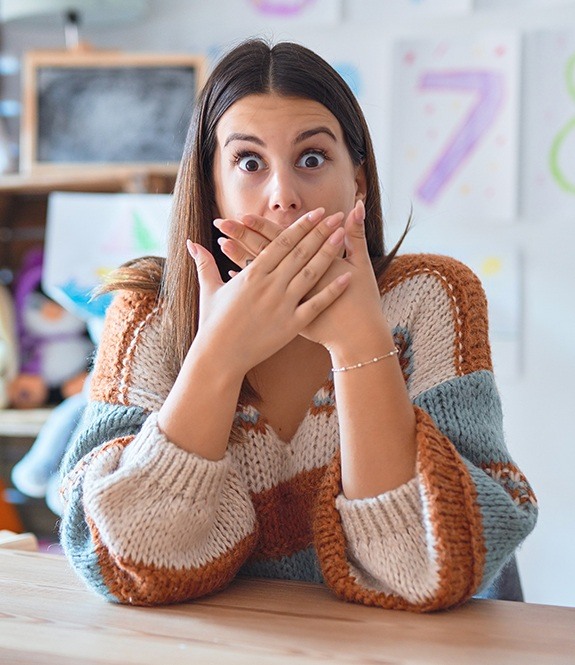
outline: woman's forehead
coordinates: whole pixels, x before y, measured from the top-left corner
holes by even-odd
[[[317,101],[306,98],[279,95],[275,93],[267,93],[247,96],[237,101],[229,107],[220,119],[217,128],[218,138],[225,141],[228,134],[241,132],[242,134],[258,136],[258,132],[264,133],[269,129],[281,127],[286,132],[296,133],[315,126],[324,126],[332,132],[338,139],[342,135],[341,128],[338,120],[328,109]]]

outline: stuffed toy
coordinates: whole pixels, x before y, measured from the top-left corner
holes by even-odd
[[[82,390],[93,345],[87,334],[85,323],[48,297],[41,289],[43,252],[36,249],[27,254],[14,286],[14,295],[17,334],[19,346],[19,372],[9,384],[7,390],[9,404],[15,408],[36,408],[51,404],[56,404]]]

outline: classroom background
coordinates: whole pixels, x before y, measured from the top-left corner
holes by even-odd
[[[575,259],[575,2],[554,0],[147,0],[84,2],[80,37],[98,49],[118,49],[124,52],[199,54],[212,63],[227,48],[248,36],[297,41],[319,52],[342,74],[356,94],[366,114],[374,140],[386,210],[387,245],[395,244],[411,211],[415,221],[401,251],[425,251],[452,255],[469,264],[480,277],[488,294],[494,366],[502,397],[508,448],[534,487],[540,504],[539,523],[517,554],[526,601],[575,606],[575,436],[572,416],[575,399]],[[18,63],[27,50],[64,48],[61,16],[12,20],[0,25],[0,62],[4,62],[0,102],[3,141],[17,169],[20,93]]]

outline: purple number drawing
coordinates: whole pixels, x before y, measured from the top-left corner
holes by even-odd
[[[429,90],[473,92],[477,93],[477,101],[461,124],[453,133],[440,156],[433,164],[416,189],[417,196],[427,203],[433,203],[456,173],[470,156],[483,136],[493,123],[504,100],[504,78],[502,73],[490,71],[449,71],[447,72],[427,72],[422,76],[419,86],[420,90]]]
[[[302,11],[307,6],[314,3],[316,0],[251,0],[252,5],[261,13],[266,15],[281,16],[287,17],[296,15]]]

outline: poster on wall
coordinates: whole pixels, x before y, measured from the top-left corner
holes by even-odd
[[[57,192],[50,195],[48,205],[43,278],[42,282],[44,290],[51,298],[84,320],[103,317],[111,299],[110,295],[93,298],[93,291],[111,271],[130,259],[148,255],[166,256],[167,231],[172,199],[170,194],[86,193]]]
[[[516,215],[517,208],[519,51],[520,41],[518,33],[506,32],[479,32],[468,36],[400,40],[394,48],[393,102],[394,106],[392,134],[393,196],[402,206],[407,202],[413,205],[415,213],[428,217],[478,219],[496,221],[511,221]]]
[[[551,213],[556,216],[562,213],[572,216],[575,209],[575,30],[556,30],[531,33],[525,40],[525,106],[522,147],[523,153],[522,211],[529,217],[540,217]]]

